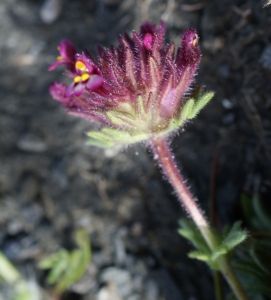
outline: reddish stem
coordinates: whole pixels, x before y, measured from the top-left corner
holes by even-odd
[[[166,142],[163,138],[158,138],[151,139],[150,143],[152,150],[154,154],[154,158],[158,161],[166,177],[169,181],[176,192],[178,196],[180,202],[184,207],[191,217],[199,229],[202,235],[212,251],[213,251],[218,247],[219,243],[216,239],[211,230],[206,220],[201,212],[187,187],[183,178],[178,169],[174,160],[174,157],[169,148]],[[228,282],[236,296],[240,300],[248,300],[248,299],[238,279],[234,273],[232,269],[226,256],[221,256],[218,260],[219,269],[223,274],[225,278]]]
[[[184,182],[185,181],[178,169],[174,160],[174,157],[169,148],[166,142],[163,138],[156,138],[151,141],[152,150],[154,154],[154,158],[157,159],[166,177],[169,181],[176,192],[178,196],[180,202],[191,217],[200,230],[205,237],[206,235],[206,231],[209,227],[207,222],[204,217],[202,213],[195,202],[190,192]],[[209,240],[209,237],[206,238]]]

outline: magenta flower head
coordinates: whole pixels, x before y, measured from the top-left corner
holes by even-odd
[[[107,49],[100,47],[98,61],[94,61],[87,51],[78,54],[72,44],[66,40],[62,41],[59,47],[60,55],[55,63],[50,66],[49,71],[62,64],[67,68],[66,75],[72,78],[69,86],[59,83],[54,83],[50,88],[51,95],[64,106],[69,114],[87,119],[99,125],[99,130],[93,130],[88,132],[91,144],[108,147],[120,144],[129,144],[152,139],[156,137],[168,135],[176,131],[188,120],[193,118],[209,101],[213,95],[212,91],[202,95],[199,89],[189,99],[189,88],[195,75],[201,56],[200,49],[198,43],[199,39],[195,29],[190,29],[184,32],[181,37],[181,47],[177,49],[176,56],[173,42],[165,45],[164,41],[165,35],[165,24],[161,23],[159,27],[147,22],[142,25],[139,33],[133,32],[132,37],[127,34],[119,37],[119,47]]]

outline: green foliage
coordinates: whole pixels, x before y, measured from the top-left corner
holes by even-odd
[[[219,246],[214,252],[212,255],[212,260],[216,261],[215,260],[222,255],[226,255],[228,253],[240,244],[246,239],[248,235],[246,231],[242,230],[241,229],[241,222],[236,222],[230,230],[226,235],[226,237],[222,240],[220,245]]]
[[[245,289],[252,300],[264,300],[263,296],[271,296],[271,220],[271,216],[267,213],[259,196],[260,195],[254,194],[251,198],[244,194],[241,196],[241,202],[244,215],[250,231],[252,232],[252,236],[246,244],[246,247],[240,247],[236,253],[236,257],[233,261],[233,264]],[[234,299],[233,295],[231,299]]]
[[[66,249],[62,249],[58,252],[53,254],[48,257],[40,261],[39,267],[42,269],[49,269],[50,271],[47,277],[47,282],[50,284],[56,284],[56,290],[59,294],[63,292],[82,277],[85,272],[91,257],[91,253],[89,236],[84,230],[80,229],[75,234],[75,240],[78,247],[69,253]]]
[[[15,267],[0,250],[0,280],[7,284],[12,290],[12,294],[11,299],[14,300],[36,300],[37,296],[33,291],[31,287],[31,283],[25,280],[18,271]]]
[[[248,197],[245,193],[241,195],[241,200],[242,208],[244,215],[246,221],[251,229],[261,231],[271,231],[271,217],[266,211],[258,194],[254,194],[252,197]]]
[[[251,236],[242,246],[242,242],[247,238],[247,232],[241,229],[241,222],[236,222],[231,229],[224,227],[223,234],[223,238],[219,237],[217,232],[212,231],[219,243],[215,250],[211,251],[195,225],[190,220],[180,220],[181,229],[178,232],[192,243],[196,250],[189,253],[189,257],[198,259],[205,262],[213,269],[218,269],[218,261],[221,256],[230,254],[231,262],[244,288],[248,295],[250,300],[262,300],[271,295],[271,218],[264,206],[258,194],[254,194],[251,198],[244,194],[241,198],[242,209],[249,231],[251,231]],[[236,299],[234,295],[230,295],[230,299]],[[254,234],[257,238],[252,238]]]
[[[218,233],[213,230],[213,233],[217,241],[219,241],[218,246],[212,251],[207,244],[196,226],[192,221],[183,219],[179,222],[181,227],[178,232],[184,237],[190,241],[196,249],[188,254],[190,258],[194,258],[206,262],[212,269],[217,270],[218,268],[218,261],[221,256],[229,254],[233,249],[244,241],[247,237],[247,232],[241,229],[241,222],[236,222],[230,230],[225,229],[225,235],[223,239],[219,237]]]

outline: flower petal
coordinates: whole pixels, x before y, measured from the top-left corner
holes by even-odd
[[[81,82],[77,83],[74,87],[74,95],[78,97],[79,96],[81,95],[85,87],[85,84]]]
[[[55,62],[48,67],[48,71],[52,71],[53,70],[59,66],[66,63],[64,62],[66,61],[60,60],[59,60]]]
[[[80,65],[81,62],[82,68],[77,68],[76,66],[76,70],[79,72],[77,73],[83,74],[85,72],[92,74],[95,70],[94,67],[94,63],[90,58],[83,54],[79,54],[81,55],[77,55],[75,65]]]
[[[149,51],[152,49],[153,42],[154,38],[152,34],[148,33],[144,36],[143,40],[143,44],[145,48]]]
[[[64,58],[62,59],[68,62],[74,62],[76,53],[76,49],[75,48],[71,42],[67,40],[63,40],[59,45],[59,49],[60,55]]]
[[[75,83],[73,81],[68,87],[67,85],[64,95],[64,97],[69,97],[74,94]]]
[[[176,63],[180,71],[185,70],[183,69],[189,68],[191,69],[191,73],[193,73],[199,62],[201,57],[201,54],[200,49],[198,43],[198,36],[195,29],[190,29],[185,31],[182,35],[181,40],[181,48],[178,49],[176,60]]]
[[[91,76],[90,77],[86,83],[86,85],[87,89],[92,90],[99,88],[103,83],[103,78],[100,76],[95,74]]]
[[[67,103],[68,101],[67,97],[65,97],[65,92],[67,88],[64,84],[56,82],[50,86],[49,91],[53,98],[58,101],[63,103]]]

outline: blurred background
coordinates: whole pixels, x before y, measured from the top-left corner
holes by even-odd
[[[229,224],[243,216],[240,210],[240,196],[242,192],[250,193],[257,192],[267,204],[270,200],[271,182],[270,171],[271,153],[271,8],[263,8],[262,1],[248,0],[192,1],[185,0],[96,0],[83,1],[61,0],[1,0],[0,5],[0,216],[0,249],[16,266],[24,276],[49,293],[51,288],[45,281],[46,273],[38,268],[38,261],[62,248],[74,249],[73,232],[81,227],[89,234],[93,254],[85,275],[64,294],[63,299],[96,300],[214,300],[211,271],[201,263],[187,258],[187,251],[192,248],[177,232],[179,218],[187,216],[178,203],[168,183],[164,181],[148,150],[140,145],[125,149],[103,150],[85,145],[85,131],[92,127],[88,122],[66,115],[65,111],[49,96],[48,86],[56,80],[61,81],[63,69],[59,68],[52,73],[46,70],[58,54],[57,47],[62,38],[70,39],[81,52],[86,46],[95,56],[97,43],[103,46],[117,45],[117,38],[120,33],[138,30],[141,22],[147,20],[158,23],[163,19],[167,24],[167,39],[179,45],[181,31],[193,27],[198,30],[203,56],[195,83],[216,92],[215,99],[173,140],[172,148],[193,193],[198,197],[200,205],[209,216],[209,210],[218,227]]]

